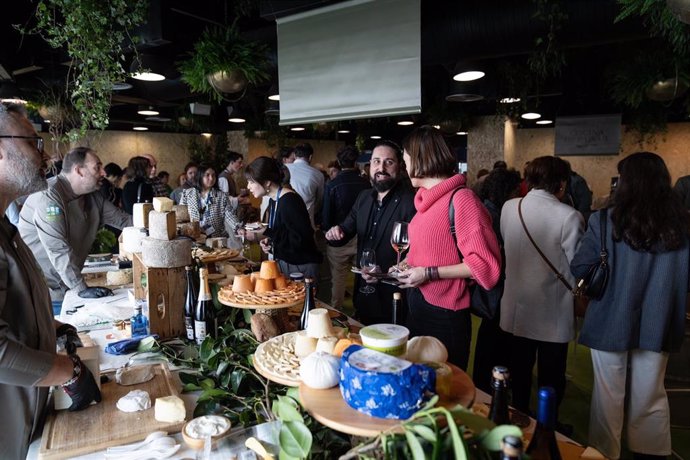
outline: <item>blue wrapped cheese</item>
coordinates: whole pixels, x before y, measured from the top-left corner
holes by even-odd
[[[340,379],[339,384],[342,396],[349,406],[370,416],[389,419],[407,419],[417,412],[434,393],[435,385],[435,371],[427,366],[416,364],[373,350],[357,345],[350,345],[342,355],[339,375]]]

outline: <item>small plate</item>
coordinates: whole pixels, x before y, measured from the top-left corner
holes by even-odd
[[[259,222],[255,222],[253,223],[249,223],[244,226],[245,230],[250,231],[259,231],[267,227],[267,224]]]

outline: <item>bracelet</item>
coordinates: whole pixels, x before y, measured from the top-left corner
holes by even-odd
[[[72,361],[74,366],[73,369],[73,374],[72,378],[60,385],[64,388],[71,385],[78,380],[81,373],[81,362],[77,357],[73,356],[69,356],[70,360]]]
[[[429,266],[431,267],[425,267],[425,278],[427,281],[432,280],[436,280],[440,279],[440,277],[438,267],[434,266]]]

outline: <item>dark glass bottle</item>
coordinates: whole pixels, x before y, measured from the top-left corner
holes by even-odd
[[[537,425],[529,444],[525,452],[534,460],[560,460],[561,456],[558,447],[555,434],[556,410],[556,394],[554,389],[550,387],[541,387],[538,392]]]
[[[392,323],[397,325],[399,322],[399,315],[401,311],[402,305],[402,296],[400,292],[396,292],[393,294],[392,311]]]
[[[516,436],[508,435],[503,437],[501,444],[501,460],[519,460],[522,456],[523,444],[521,439]]]
[[[208,272],[206,268],[199,268],[200,280],[200,289],[194,317],[194,333],[197,344],[201,344],[207,336],[215,337],[216,333],[216,322],[215,309],[210,292],[208,280]]]
[[[194,330],[195,311],[197,303],[197,295],[194,280],[194,271],[192,266],[185,266],[186,274],[186,295],[184,309],[184,316],[186,335],[187,340],[194,340],[195,337]]]
[[[489,418],[497,425],[509,424],[510,422],[508,407],[510,402],[510,389],[509,372],[507,368],[503,366],[495,366],[492,371],[491,388],[492,386],[492,400],[489,414]]]
[[[300,327],[302,330],[306,330],[308,325],[309,312],[315,308],[315,302],[313,288],[313,284],[314,280],[311,278],[305,278],[305,299],[303,309],[300,320]]]

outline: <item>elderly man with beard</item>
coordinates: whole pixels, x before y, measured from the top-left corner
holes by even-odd
[[[326,239],[330,241],[348,241],[357,236],[357,259],[360,260],[363,250],[375,250],[377,264],[383,272],[387,272],[389,268],[396,263],[396,254],[390,243],[393,224],[397,221],[410,222],[416,211],[414,205],[414,191],[402,175],[403,170],[402,151],[398,145],[390,141],[381,141],[373,148],[369,174],[373,190],[363,190],[358,196],[349,214],[340,224],[330,228],[326,234]],[[358,275],[355,280],[355,290],[354,303],[357,318],[364,324],[386,323],[391,321],[393,293],[399,291],[396,287],[387,284],[377,283],[375,279],[366,275]],[[368,282],[375,289],[371,294],[360,293],[359,287]]]
[[[34,257],[17,233],[17,229],[5,218],[0,223],[0,328],[0,407],[5,411],[0,426],[0,459],[25,459],[31,439],[40,432],[50,386],[61,384],[72,398],[72,410],[84,409],[92,400],[101,401],[100,393],[92,375],[76,355],[72,357],[56,354],[56,336],[65,335],[68,343],[74,345],[77,338],[75,327],[53,320],[48,289]],[[9,203],[20,196],[44,190],[47,186],[45,176],[48,158],[43,151],[43,139],[38,136],[20,106],[0,103],[0,214],[4,213]],[[71,345],[68,350],[73,353],[74,349]]]
[[[18,227],[22,238],[34,254],[47,280],[54,306],[60,305],[66,291],[73,288],[82,298],[95,298],[112,295],[111,291],[103,286],[88,287],[81,273],[85,261],[99,229],[106,224],[119,229],[132,225],[132,217],[116,207],[100,193],[100,186],[105,174],[102,163],[94,151],[86,147],[77,147],[68,153],[63,160],[63,169],[59,175],[48,180],[48,189],[29,196],[22,209]]]

